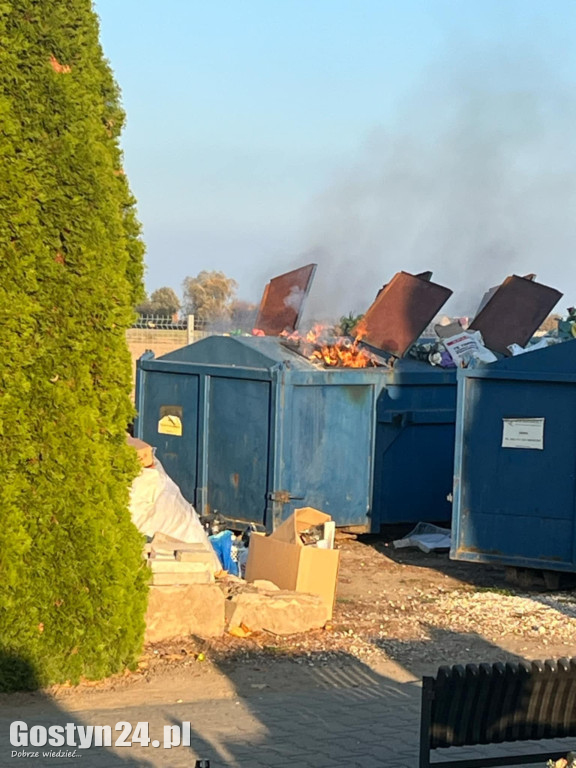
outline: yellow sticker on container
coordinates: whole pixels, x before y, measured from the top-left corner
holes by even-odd
[[[178,416],[172,415],[166,415],[158,421],[158,433],[176,436],[182,436],[182,421]]]

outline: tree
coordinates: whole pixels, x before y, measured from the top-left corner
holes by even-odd
[[[187,314],[193,314],[200,323],[207,323],[220,320],[229,317],[232,303],[237,289],[237,282],[220,271],[202,271],[195,277],[188,277],[184,279],[183,288],[184,307]]]
[[[363,319],[364,315],[363,314],[355,315],[352,311],[346,316],[342,316],[336,329],[337,335],[346,336],[352,336],[357,325]]]
[[[142,297],[143,249],[132,196],[123,170],[119,138],[124,119],[117,88],[99,43],[98,21],[89,0],[14,0],[0,4],[0,158],[0,321],[2,329],[3,360],[0,369],[0,567],[0,689],[6,690],[88,677],[103,677],[133,663],[142,643],[148,577],[142,557],[142,537],[131,522],[128,507],[130,484],[138,469],[135,453],[125,443],[125,430],[134,412],[130,401],[131,363],[124,332],[133,323],[133,308]]]
[[[549,333],[558,329],[558,321],[562,320],[562,316],[558,314],[550,314],[543,322],[540,327],[539,330],[543,332]]]
[[[136,307],[137,312],[142,315],[166,316],[171,317],[179,311],[181,307],[180,301],[172,288],[168,287],[163,287],[154,291],[150,297]]]

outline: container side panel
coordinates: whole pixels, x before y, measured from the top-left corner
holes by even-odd
[[[430,365],[422,372],[418,371],[411,383],[397,383],[397,377],[394,371],[387,377],[388,382],[378,398],[377,408],[379,421],[386,421],[391,413],[411,413],[441,411],[451,411],[450,420],[455,421],[457,379],[454,371],[448,378],[446,372],[438,371],[438,377],[430,378],[430,370],[435,371]]]
[[[182,375],[148,371],[145,380],[145,391],[143,395],[143,412],[140,416],[142,424],[142,438],[157,449],[156,454],[170,477],[176,482],[185,498],[194,504],[197,479],[198,405],[199,377],[192,375]]]
[[[572,539],[573,525],[572,521],[518,514],[509,515],[498,513],[490,514],[476,513],[473,517],[474,538],[467,535],[471,530],[470,515],[464,515],[460,522],[465,528],[466,545],[459,547],[462,552],[482,553],[494,558],[503,557],[506,563],[515,560],[521,565],[529,567],[544,567],[543,563],[570,563],[572,559]]]
[[[455,557],[461,552],[482,553],[531,562],[535,568],[543,560],[561,563],[573,562],[575,498],[576,432],[572,427],[576,420],[576,402],[573,385],[560,383],[487,379],[469,379],[463,413],[463,442],[459,469],[461,492],[457,513],[459,538],[455,545]],[[521,425],[510,423],[512,419],[535,420]],[[525,448],[527,439],[532,447]]]
[[[372,386],[354,385],[333,386],[321,385],[317,386],[295,386],[292,391],[290,414],[286,414],[289,423],[287,452],[289,459],[285,467],[291,494],[298,499],[287,506],[285,516],[289,515],[295,507],[312,506],[332,516],[338,526],[371,525],[370,514],[372,472],[372,441],[374,424],[373,390]]]
[[[449,523],[451,516],[451,505],[447,497],[452,491],[455,430],[454,424],[403,424],[400,417],[396,424],[378,423],[377,430],[374,494],[374,514],[378,516],[380,524],[428,522]]]
[[[209,407],[208,480],[208,501],[210,508],[230,518],[263,523],[266,509],[269,439],[270,435],[270,382],[213,377],[211,381]]]
[[[388,384],[378,399],[373,508],[380,525],[404,522],[449,522],[451,515],[451,505],[447,499],[452,489],[455,434],[456,380],[454,375],[447,384],[443,375],[438,375],[436,383],[422,379],[423,384],[409,385]]]

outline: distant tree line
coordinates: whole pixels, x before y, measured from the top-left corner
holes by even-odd
[[[171,317],[179,312],[181,308],[180,300],[172,288],[168,287],[163,287],[156,290],[135,308],[140,315],[152,315],[162,317]]]
[[[186,315],[194,315],[197,325],[212,326],[216,330],[237,330],[249,331],[254,327],[257,311],[257,305],[237,298],[236,294],[238,286],[236,281],[221,271],[211,271],[203,270],[194,277],[186,277],[183,283],[183,297],[181,302],[173,288],[165,286],[156,290],[135,308],[140,315],[153,315],[159,317],[171,317],[179,313]]]

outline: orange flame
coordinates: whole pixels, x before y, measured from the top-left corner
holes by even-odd
[[[359,342],[366,336],[367,332],[367,327],[366,322],[363,318],[356,326],[354,329],[355,342]]]
[[[353,341],[347,338],[337,337],[326,338],[330,336],[327,328],[317,324],[303,336],[296,332],[290,334],[286,333],[280,335],[288,341],[293,341],[301,344],[303,353],[310,361],[320,363],[327,367],[365,368],[378,365],[376,357],[359,345],[366,332],[361,322],[356,329],[356,335]]]

